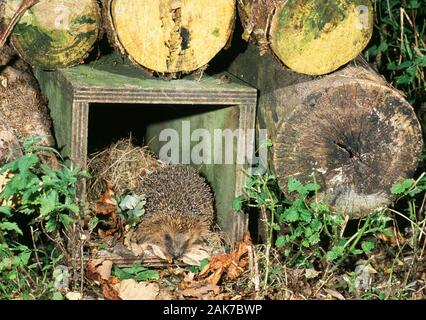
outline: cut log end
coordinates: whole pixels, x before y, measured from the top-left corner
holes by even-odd
[[[273,162],[280,184],[285,192],[288,177],[294,177],[306,182],[314,180],[321,185],[320,199],[326,200],[334,211],[347,214],[352,218],[362,217],[377,209],[387,205],[393,200],[390,191],[393,184],[414,174],[422,148],[422,138],[420,125],[411,106],[394,90],[383,85],[365,80],[355,80],[335,79],[330,82],[326,89],[309,94],[295,110],[287,121],[279,126],[274,151]]]
[[[72,66],[81,63],[93,46],[98,37],[101,24],[100,10],[96,0],[82,0],[78,1],[70,0],[42,0],[29,10],[25,12],[15,27],[11,36],[11,40],[12,44],[23,59],[33,66],[37,66],[48,70],[52,70]],[[3,4],[6,22],[10,20],[21,4],[23,0],[8,0]]]
[[[109,35],[109,39],[125,53],[136,63],[148,69],[161,73],[191,72],[207,64],[227,43],[233,30],[235,15],[235,5],[233,0],[162,0],[142,1],[108,0],[106,13],[110,16],[105,20],[109,24],[105,28]]]
[[[277,8],[271,24],[270,39],[271,48],[284,64],[293,70],[302,73],[313,75],[319,75],[332,72],[356,57],[367,45],[372,35],[373,25],[373,8],[370,0],[345,0],[332,2],[320,0],[289,0]]]

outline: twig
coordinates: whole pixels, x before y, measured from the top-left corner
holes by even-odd
[[[34,250],[35,256],[37,263],[38,266],[41,271],[42,269],[42,265],[39,258],[38,254],[38,250],[36,246],[34,235],[34,231],[32,225],[30,228],[32,241]]]
[[[25,12],[26,11],[34,5],[38,3],[41,0],[24,0],[23,2],[14,15],[4,31],[0,34],[0,48],[2,48],[13,29],[20,19]]]

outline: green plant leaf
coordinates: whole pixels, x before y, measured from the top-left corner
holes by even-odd
[[[344,247],[342,246],[333,246],[331,250],[327,252],[326,257],[326,259],[330,261],[334,261],[338,259],[343,256],[344,252]]]
[[[11,217],[12,215],[12,209],[10,207],[6,206],[0,206],[0,213],[4,214],[7,217]]]
[[[283,215],[285,220],[289,222],[294,222],[298,221],[299,217],[299,213],[298,212],[295,208],[291,207],[286,210],[285,211]]]
[[[46,232],[50,233],[56,230],[57,230],[58,225],[56,220],[52,219],[48,220],[45,226]]]
[[[391,189],[391,193],[396,195],[403,194],[413,186],[415,182],[414,179],[405,179],[404,181],[394,184]]]
[[[294,178],[289,178],[288,181],[288,185],[287,185],[289,193],[290,192],[295,192],[302,193],[304,190],[303,185],[298,179]]]
[[[361,243],[361,247],[364,252],[368,254],[369,253],[375,248],[375,244],[373,242],[369,241],[364,241]]]
[[[232,209],[235,211],[241,211],[241,210],[243,207],[243,196],[239,196],[235,198],[234,199],[232,202]]]
[[[0,222],[0,230],[7,231],[13,231],[20,235],[22,235],[23,234],[21,229],[19,227],[17,223],[13,222]]]
[[[64,300],[64,299],[63,295],[59,292],[54,292],[52,296],[52,299],[55,300]]]
[[[283,236],[279,236],[276,240],[275,244],[277,247],[281,247],[284,246],[285,242],[286,244],[285,237]]]
[[[40,209],[40,213],[42,216],[46,216],[55,210],[58,202],[58,194],[55,190],[51,190],[47,195],[45,194],[40,197],[40,205],[41,205]]]
[[[23,173],[27,171],[33,166],[39,162],[39,160],[36,154],[30,153],[31,154],[27,154],[18,159],[17,165],[20,172]]]

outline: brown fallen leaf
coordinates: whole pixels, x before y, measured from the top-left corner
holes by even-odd
[[[346,300],[344,296],[335,290],[326,288],[323,290],[326,292],[331,296],[339,300]]]
[[[99,274],[102,279],[107,280],[110,278],[112,270],[113,262],[108,260],[104,260],[101,265],[99,265],[96,269],[97,273]]]
[[[97,215],[112,215],[113,220],[116,217],[117,213],[118,204],[117,201],[112,197],[116,194],[115,193],[111,182],[107,181],[106,184],[106,189],[101,198],[97,201],[94,209],[94,213]]]
[[[239,243],[236,249],[232,252],[227,254],[223,254],[217,255],[212,257],[211,260],[200,273],[199,276],[203,278],[207,277],[207,279],[212,285],[216,285],[220,280],[225,273],[230,280],[235,279],[241,275],[245,270],[245,269],[248,264],[248,248],[252,246],[252,245],[249,233],[245,232],[242,242]]]
[[[113,286],[116,291],[118,292],[118,296],[123,300],[155,300],[159,294],[160,290],[159,289],[159,285],[155,283],[142,282],[138,282],[133,279],[127,279],[120,282]]]
[[[87,265],[86,272],[86,276],[89,281],[95,281],[99,282],[100,286],[101,286],[104,297],[109,300],[120,300],[118,294],[113,287],[115,285],[119,282],[118,278],[114,276],[110,276],[108,279],[104,279],[99,272],[99,271],[103,272],[107,270],[102,270],[102,266],[104,262],[109,261],[104,258],[100,258],[98,259],[94,259],[89,261]],[[108,262],[106,264],[108,267]]]
[[[216,295],[220,293],[220,288],[217,286],[210,284],[212,283],[200,282],[193,282],[192,286],[180,291],[181,294],[185,297],[193,297],[202,300],[207,294],[212,293]]]
[[[202,246],[198,245],[192,247],[190,251],[184,254],[181,260],[186,264],[196,266],[200,266],[200,261],[204,260],[205,259],[209,259],[210,257],[209,253]]]
[[[106,189],[101,198],[97,201],[93,211],[96,215],[101,217],[110,221],[109,223],[105,223],[107,226],[107,230],[99,229],[98,233],[101,238],[104,239],[113,235],[118,231],[122,229],[123,224],[121,220],[118,215],[118,204],[114,197],[115,193],[111,182],[107,181],[106,184]]]
[[[121,300],[121,299],[118,293],[115,289],[116,285],[120,282],[117,277],[113,276],[112,276],[107,280],[105,280],[100,277],[99,278],[101,284],[102,290],[104,297],[108,300]]]

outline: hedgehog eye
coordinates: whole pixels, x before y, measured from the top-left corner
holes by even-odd
[[[189,240],[188,240],[186,241],[182,244],[181,250],[183,254],[187,249],[189,246]]]
[[[165,245],[168,247],[172,246],[172,239],[171,237],[167,232],[164,236]]]

